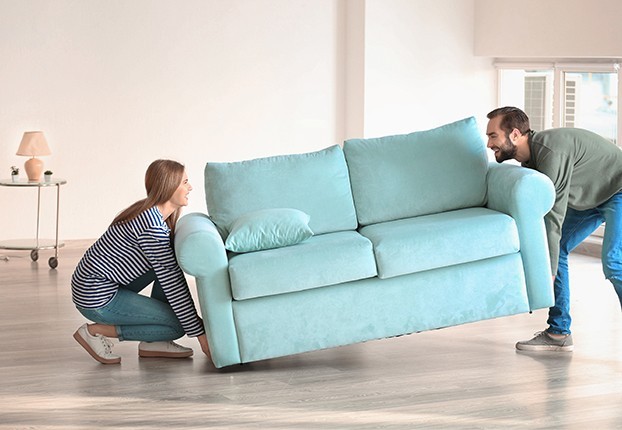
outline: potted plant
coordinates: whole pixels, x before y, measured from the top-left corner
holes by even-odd
[[[46,170],[44,173],[44,178],[46,182],[50,182],[51,181],[53,172],[50,170]]]
[[[11,176],[12,182],[17,182],[19,179],[19,168],[15,166],[11,166]]]

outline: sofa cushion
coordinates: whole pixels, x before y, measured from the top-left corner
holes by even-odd
[[[233,298],[237,300],[273,295],[321,287],[376,276],[376,267],[371,242],[355,231],[345,231],[314,236],[303,242],[293,246],[242,254],[233,255],[229,262],[229,271]]]
[[[238,253],[245,252],[250,252],[293,245],[301,242],[314,235],[308,225],[310,216],[296,209],[286,208],[275,208],[250,212],[241,216],[232,225],[231,231],[225,242],[225,249]]]
[[[307,213],[310,217],[309,225],[314,234],[356,229],[357,221],[351,191],[347,167],[342,149],[336,145],[329,148],[311,153],[277,156],[238,162],[224,163],[208,162],[205,168],[205,186],[207,206],[210,217],[226,237],[230,231],[232,223],[244,214],[262,209],[279,208],[294,208]]]
[[[350,174],[354,199],[359,223],[364,225],[476,206],[482,206],[486,197],[486,175],[488,162],[485,145],[475,119],[471,117],[427,131],[416,132],[409,134],[367,139],[352,139],[345,142],[344,149]]]
[[[484,208],[472,208],[400,220],[367,226],[361,229],[361,234],[370,239],[373,244],[380,278],[388,278],[411,273],[485,259],[518,252],[520,248],[517,229],[513,218],[505,214]]]

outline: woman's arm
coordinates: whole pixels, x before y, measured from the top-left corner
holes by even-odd
[[[182,270],[177,263],[167,232],[152,228],[144,232],[139,238],[140,246],[153,269],[169,304],[175,313],[188,337],[202,336],[205,332],[202,321],[199,317]]]
[[[200,346],[204,354],[211,360],[211,356],[208,343],[207,338],[205,334],[204,334],[197,336]]]

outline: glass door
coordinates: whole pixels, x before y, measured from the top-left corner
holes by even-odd
[[[590,130],[616,143],[618,134],[618,74],[603,72],[572,72],[563,72],[561,126],[581,128]]]

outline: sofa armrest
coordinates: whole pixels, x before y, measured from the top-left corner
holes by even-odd
[[[228,267],[228,262],[223,241],[216,227],[207,215],[200,213],[191,213],[180,218],[176,226],[175,233],[175,250],[178,262],[184,272],[196,277],[204,277],[212,275],[214,271]]]
[[[531,310],[552,306],[554,301],[550,261],[546,231],[543,218],[551,209],[555,200],[555,189],[549,178],[535,170],[509,164],[490,163],[487,179],[487,207],[508,214],[515,220],[518,230],[522,258],[524,267],[528,298]]]
[[[176,226],[174,243],[177,260],[183,271],[195,277],[198,298],[211,352],[213,362],[217,368],[241,362],[233,315],[231,290],[228,269],[228,260],[226,251],[221,237],[212,221],[205,214],[197,213],[192,213],[181,217]]]

